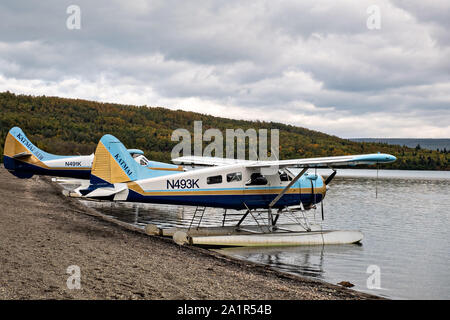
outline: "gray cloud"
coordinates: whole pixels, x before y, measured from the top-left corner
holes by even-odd
[[[373,1],[359,1],[355,4],[326,1],[193,1],[103,1],[78,1],[81,11],[81,30],[67,30],[66,25],[66,9],[72,1],[48,1],[44,2],[4,1],[0,4],[0,89],[35,94],[49,94],[134,104],[163,105],[173,108],[182,108],[229,117],[281,121],[344,136],[414,136],[420,133],[427,136],[450,136],[450,78],[450,51],[448,35],[448,4],[441,0],[426,6],[418,1],[374,1],[381,9],[381,30],[368,30],[366,26],[367,8]],[[275,120],[273,110],[279,110]]]

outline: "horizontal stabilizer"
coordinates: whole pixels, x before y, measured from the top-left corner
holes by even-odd
[[[85,196],[92,198],[99,197],[108,197],[116,194],[128,189],[126,185],[127,184],[119,184],[121,185],[116,185],[113,187],[108,187],[98,188],[94,190]]]
[[[114,184],[109,185],[111,186],[101,187],[89,186],[87,189],[85,185],[82,185],[74,190],[69,192],[66,192],[65,195],[71,197],[83,197],[97,199],[104,199],[106,198],[110,200],[118,201],[122,201],[126,200],[129,192],[129,190],[126,183],[118,183]]]
[[[22,159],[27,158],[31,156],[32,156],[32,154],[28,152],[20,152],[22,153],[18,153],[13,156],[14,159]]]

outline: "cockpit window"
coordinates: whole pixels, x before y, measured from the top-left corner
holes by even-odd
[[[135,157],[134,156],[134,160],[140,164],[142,166],[147,166],[149,161],[148,160],[144,155],[139,155]]]
[[[277,171],[279,172],[280,181],[292,181],[292,179],[285,171],[281,170]]]

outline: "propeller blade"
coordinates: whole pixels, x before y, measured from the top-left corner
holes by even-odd
[[[324,221],[324,214],[323,203],[323,199],[321,202],[321,211],[322,221]]]
[[[333,179],[337,173],[337,171],[333,170],[333,172],[328,177],[325,182],[326,185],[328,185]]]

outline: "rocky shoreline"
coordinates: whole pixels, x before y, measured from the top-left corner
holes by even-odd
[[[380,299],[375,296],[319,281],[282,273],[264,266],[231,258],[210,250],[194,247],[178,246],[170,240],[145,234],[143,230],[107,217],[92,209],[82,205],[75,199],[65,198],[57,185],[47,178],[36,177],[26,180],[16,179],[1,166],[0,171],[0,264],[2,272],[0,278],[0,299],[233,299],[287,299],[291,300],[310,299]],[[69,288],[74,279],[73,266],[79,270],[79,288]]]

